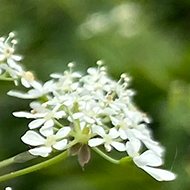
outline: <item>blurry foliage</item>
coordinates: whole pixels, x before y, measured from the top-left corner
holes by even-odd
[[[190,30],[190,21],[189,23],[190,17],[190,1],[188,0],[184,0],[180,1],[176,0],[166,0],[168,1],[162,0],[159,1],[155,0],[146,0],[144,1],[147,11],[151,14],[153,18],[156,23],[156,25],[164,28],[170,31],[170,34],[174,32],[179,34],[181,38],[186,39],[190,39],[190,35],[188,31]]]
[[[44,81],[49,79],[49,74],[53,72],[63,72],[69,61],[76,61],[76,70],[84,71],[88,67],[94,65],[98,59],[103,59],[113,77],[118,78],[121,73],[128,72],[133,78],[132,88],[138,92],[134,100],[140,108],[151,115],[154,121],[151,126],[154,131],[155,139],[159,140],[166,148],[166,169],[172,167],[173,171],[179,175],[175,182],[161,183],[157,182],[142,171],[131,164],[124,166],[119,166],[108,163],[94,153],[90,162],[83,171],[78,164],[76,158],[72,157],[46,169],[28,175],[4,182],[0,186],[0,190],[7,186],[12,186],[14,190],[26,189],[30,190],[69,189],[88,189],[92,190],[109,189],[141,189],[147,190],[155,189],[188,190],[190,185],[190,123],[190,83],[190,45],[189,40],[190,14],[189,10],[190,4],[188,0],[180,1],[175,0],[163,1],[143,0],[145,1],[95,0],[88,1],[84,0],[0,0],[0,36],[8,34],[12,30],[16,31],[19,42],[17,52],[24,55],[23,63],[26,68],[35,72],[38,79]],[[28,147],[21,142],[20,138],[27,129],[27,122],[23,119],[13,118],[12,111],[29,109],[26,100],[20,100],[6,96],[6,92],[15,87],[10,83],[0,82],[0,125],[0,140],[1,160],[26,150]],[[5,173],[21,167],[19,164],[0,172]],[[91,34],[86,37],[80,34],[81,26],[83,31]],[[128,8],[132,6],[137,8],[135,12]]]

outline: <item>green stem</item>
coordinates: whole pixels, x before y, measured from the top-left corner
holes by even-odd
[[[58,127],[63,128],[64,126],[59,122],[55,119],[53,119],[54,122]]]
[[[15,155],[14,157],[4,160],[0,162],[0,168],[4,167],[13,163],[14,163]]]
[[[5,174],[7,175],[0,176],[0,182],[13,178],[24,175],[25,174],[33,172],[49,166],[56,163],[60,161],[66,157],[68,156],[68,151],[66,151],[50,159],[35,165],[29,167],[24,169],[19,170],[15,172],[11,172],[10,174]]]
[[[111,162],[112,163],[116,164],[120,164],[120,160],[117,160],[110,157],[103,152],[99,149],[95,147],[92,148],[92,149],[101,156],[105,159]]]
[[[16,79],[10,78],[8,78],[0,77],[0,80],[5,81],[14,81]]]
[[[71,111],[66,107],[66,109],[73,122],[76,132],[79,133],[81,132],[81,128],[79,123],[78,120],[75,120],[72,115]]]

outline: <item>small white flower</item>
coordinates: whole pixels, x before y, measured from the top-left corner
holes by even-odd
[[[157,180],[160,181],[170,181],[175,179],[176,177],[177,176],[173,173],[169,171],[163,169],[155,168],[153,168],[162,165],[162,159],[152,151],[150,150],[148,150],[139,156],[134,157],[134,162],[136,165],[144,170]]]
[[[82,75],[78,72],[72,72],[72,68],[74,65],[72,62],[68,64],[68,66],[70,69],[69,71],[65,71],[63,75],[61,74],[55,73],[50,75],[52,78],[57,79],[59,80],[56,83],[55,88],[56,88],[58,92],[64,93],[68,93],[73,91],[75,90],[79,87],[79,83],[75,81],[78,81],[76,80],[82,77]]]
[[[99,123],[97,116],[100,112],[101,114],[101,108],[97,106],[95,102],[92,99],[91,101],[85,102],[80,102],[83,103],[79,105],[79,109],[82,111],[75,113],[72,115],[74,119],[79,119],[80,121],[84,121],[88,123],[92,124],[96,122]]]
[[[32,72],[28,71],[25,72],[24,70],[21,75],[21,82],[23,86],[27,88],[31,87],[31,84],[29,84],[35,80],[34,76]]]
[[[24,99],[34,99],[40,97],[44,96],[42,95],[47,95],[49,93],[54,91],[54,84],[52,80],[48,81],[43,85],[40,83],[36,81],[32,81],[30,82],[30,86],[31,86],[34,88],[30,90],[26,93],[24,93],[12,90],[7,93],[8,95]]]
[[[142,145],[143,144],[139,141],[141,140],[136,139],[132,139],[126,143],[126,148],[127,152],[129,155],[129,156],[133,158],[134,157],[139,155],[139,153],[138,153]]]
[[[128,139],[134,138],[138,139],[145,144],[146,147],[151,150],[155,152],[155,154],[159,154],[157,155],[162,156],[164,152],[164,148],[157,142],[153,140],[148,136],[147,136],[140,131],[141,130],[133,129],[127,129],[127,133]]]
[[[0,64],[0,68],[2,69],[10,75],[13,79],[17,79],[18,77],[19,75],[20,77],[20,72],[18,70],[20,69],[15,69],[19,67],[20,66],[13,68],[9,67],[7,64],[3,63],[4,64]]]
[[[98,69],[94,68],[90,68],[86,71],[90,74],[89,75],[83,76],[80,81],[82,81],[84,83],[83,88],[87,91],[94,95],[95,98],[96,96],[98,100],[101,97],[105,96],[105,92],[106,94],[111,91],[110,81],[111,82],[112,82],[106,74],[104,67],[99,67]]]
[[[112,148],[110,147],[113,146],[116,150],[121,151],[125,151],[125,147],[123,143],[117,142],[116,139],[119,135],[119,134],[115,128],[111,128],[108,134],[106,134],[103,128],[98,126],[94,126],[92,129],[93,133],[94,133],[100,136],[100,137],[90,139],[88,142],[89,146],[94,147],[99,145],[104,144],[105,148],[108,152],[111,151]]]
[[[8,65],[1,62],[0,69],[2,73],[7,72],[17,81],[17,77],[21,79],[21,83],[25,88],[30,88],[27,93],[12,91],[7,92],[9,95],[26,99],[38,99],[42,102],[32,102],[30,105],[31,109],[31,113],[23,111],[19,112],[14,112],[13,115],[17,117],[24,117],[30,119],[34,119],[29,124],[29,129],[35,129],[36,132],[29,130],[21,139],[27,144],[36,147],[28,151],[34,155],[39,155],[45,157],[54,149],[63,150],[67,143],[66,137],[71,129],[70,136],[67,137],[71,140],[73,139],[81,143],[87,144],[92,147],[103,145],[108,153],[113,148],[119,151],[126,151],[133,160],[136,165],[144,170],[158,180],[173,180],[176,176],[168,171],[156,168],[155,167],[162,165],[162,157],[165,149],[157,142],[153,140],[151,132],[147,126],[151,120],[134,105],[132,97],[134,95],[134,91],[128,88],[130,81],[130,77],[123,73],[117,82],[108,77],[106,70],[101,61],[97,61],[98,68],[89,68],[84,76],[77,72],[72,72],[73,63],[68,64],[69,70],[61,74],[52,74],[51,76],[53,79],[43,84],[34,80],[33,73],[23,71],[22,68],[13,69],[10,63]],[[147,150],[140,155],[139,153],[143,145]],[[57,128],[62,126],[66,123],[70,123],[70,127]],[[3,47],[4,39],[1,40],[0,47]],[[0,61],[3,58],[0,53]],[[58,130],[56,134],[53,133]]]
[[[14,50],[15,52],[14,45],[17,43],[16,40],[11,40],[13,41],[9,42],[14,36],[10,33],[8,38],[6,39],[1,38],[0,43],[0,61],[4,61],[6,60],[8,65],[12,68],[18,67],[17,66],[17,61],[19,61],[23,58],[22,57],[18,55],[14,55]],[[12,45],[9,44],[12,43]]]
[[[157,168],[154,168],[160,166],[163,164],[162,158],[152,150],[148,150],[143,153],[140,155],[139,156],[139,151],[141,147],[141,143],[139,140],[135,139],[131,139],[131,141],[128,141],[126,144],[126,149],[129,155],[130,156],[132,157],[135,164],[139,167],[144,170],[157,180],[160,181],[170,181],[175,179],[176,177],[177,176],[173,173],[169,171]]]
[[[31,106],[36,113],[32,114],[27,112],[14,112],[13,115],[17,117],[34,118],[36,119],[34,120],[29,123],[29,127],[30,129],[34,129],[39,127],[43,125],[44,129],[45,128],[53,127],[54,123],[53,119],[59,119],[66,115],[64,111],[57,111],[59,108],[59,106],[56,106],[51,110],[44,107],[39,103],[37,102],[33,102],[32,106]]]
[[[45,137],[43,137],[39,134],[31,130],[27,131],[23,137],[21,138],[23,142],[29,145],[34,146],[38,146],[35,148],[33,148],[28,151],[32,154],[32,155],[46,157],[52,152],[53,148],[57,150],[63,150],[67,144],[67,139],[62,139],[67,136],[71,129],[69,128],[71,127],[62,127],[54,136],[53,131],[49,131],[48,136],[46,132],[42,132]]]

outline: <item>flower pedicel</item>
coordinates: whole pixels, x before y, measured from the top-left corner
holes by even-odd
[[[37,164],[29,167],[0,177],[0,181],[23,175],[42,168],[57,162],[68,156],[72,156],[77,155],[79,163],[82,167],[89,162],[91,149],[110,162],[117,164],[121,164],[124,162],[133,161],[137,166],[145,171],[158,181],[170,181],[175,179],[176,175],[169,171],[157,167],[163,165],[163,160],[164,148],[152,138],[151,132],[147,126],[151,120],[137,108],[133,102],[134,91],[128,88],[131,80],[127,74],[122,74],[118,82],[108,76],[106,69],[101,60],[97,62],[97,68],[88,68],[87,74],[83,75],[79,72],[73,71],[74,63],[68,63],[68,69],[61,74],[57,73],[51,74],[51,79],[43,84],[35,79],[33,73],[29,71],[25,71],[19,63],[21,56],[14,55],[16,42],[14,39],[14,34],[10,33],[8,39],[0,38],[0,80],[14,81],[15,85],[21,84],[27,88],[27,92],[21,92],[13,90],[9,91],[7,95],[25,99],[32,99],[30,106],[31,112],[21,111],[14,112],[13,115],[17,117],[23,117],[31,120],[28,125],[28,129],[21,139],[23,142],[31,147],[28,151],[1,162],[0,167],[15,163],[21,163],[40,156],[47,157],[46,161]],[[107,153],[113,150],[120,152],[125,152],[127,156],[117,160],[109,157]],[[53,157],[48,159],[48,155],[53,155]],[[98,148],[104,146],[103,151]]]

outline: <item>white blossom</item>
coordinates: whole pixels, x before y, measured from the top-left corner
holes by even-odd
[[[177,176],[173,173],[169,171],[163,169],[157,168],[155,167],[161,166],[163,163],[163,161],[161,157],[153,151],[151,150],[147,150],[143,153],[140,155],[139,156],[139,151],[141,147],[141,144],[139,140],[135,139],[134,139],[129,142],[127,142],[126,147],[128,154],[132,157],[135,164],[139,167],[144,170],[157,180],[160,181],[170,181],[175,179],[176,177]]]
[[[70,127],[65,127],[63,128],[62,128],[54,135],[52,131],[47,135],[47,133],[43,133],[44,136],[42,136],[36,132],[31,130],[27,131],[25,135],[21,138],[23,142],[29,145],[34,146],[38,146],[35,148],[33,148],[29,150],[30,153],[36,156],[39,156],[46,157],[52,152],[53,148],[57,150],[63,150],[67,144],[67,139],[62,139],[67,136],[70,131]]]
[[[39,103],[37,102],[32,102],[31,107],[34,109],[32,110],[36,113],[32,114],[27,112],[14,112],[13,115],[19,117],[33,118],[36,120],[31,121],[28,126],[29,126],[30,129],[34,129],[39,127],[43,125],[44,129],[45,128],[53,127],[54,123],[53,119],[59,119],[66,115],[64,111],[58,111],[59,107],[58,106],[53,108],[52,110],[46,108]]]
[[[116,138],[119,136],[119,135],[116,129],[114,128],[110,129],[109,133],[107,135],[105,131],[102,127],[96,126],[95,125],[92,129],[93,133],[95,133],[101,137],[99,137],[90,139],[88,143],[89,145],[89,146],[93,147],[97,146],[101,144],[104,144],[105,148],[108,152],[111,151],[111,146],[113,146],[116,150],[120,151],[124,151],[125,149],[125,147],[123,143],[117,142]]]
[[[1,38],[0,43],[0,61],[4,61],[7,60],[7,64],[12,68],[13,68],[17,67],[17,61],[19,61],[23,58],[22,57],[18,55],[14,55],[14,50],[15,52],[14,45],[17,43],[16,40],[12,40],[12,41],[10,40],[14,37],[14,33],[11,32],[9,35],[10,36],[6,39]],[[11,44],[13,45],[10,45]]]
[[[48,81],[44,84],[43,85],[39,82],[35,81],[31,81],[30,84],[30,86],[34,87],[26,93],[24,93],[12,90],[7,93],[8,95],[24,99],[33,99],[44,96],[45,95],[49,95],[47,94],[54,91],[54,85],[52,80],[51,80],[49,81]]]
[[[38,99],[30,104],[31,112],[24,111],[14,112],[13,115],[17,117],[23,117],[31,120],[28,126],[30,130],[21,138],[23,142],[34,147],[28,151],[34,155],[46,157],[55,149],[58,151],[68,147],[72,150],[73,145],[79,146],[77,152],[71,153],[74,155],[86,156],[80,154],[81,147],[85,147],[86,152],[88,159],[90,154],[90,148],[104,146],[106,152],[110,152],[113,148],[117,151],[124,152],[131,157],[136,165],[144,170],[157,180],[172,180],[176,177],[172,172],[157,168],[163,164],[163,159],[164,149],[159,142],[155,141],[151,131],[148,127],[150,120],[146,114],[141,112],[133,102],[134,91],[129,89],[130,77],[126,74],[122,74],[118,82],[110,78],[107,73],[105,66],[102,65],[102,61],[97,61],[98,68],[89,68],[86,75],[82,75],[81,73],[72,71],[73,67],[73,63],[68,64],[69,69],[62,74],[51,74],[52,80],[48,81],[43,84],[35,80],[33,74],[29,72],[23,72],[20,76],[22,85],[29,89],[26,93],[15,91],[8,91],[9,95],[25,99]],[[141,155],[142,149],[144,151]]]

